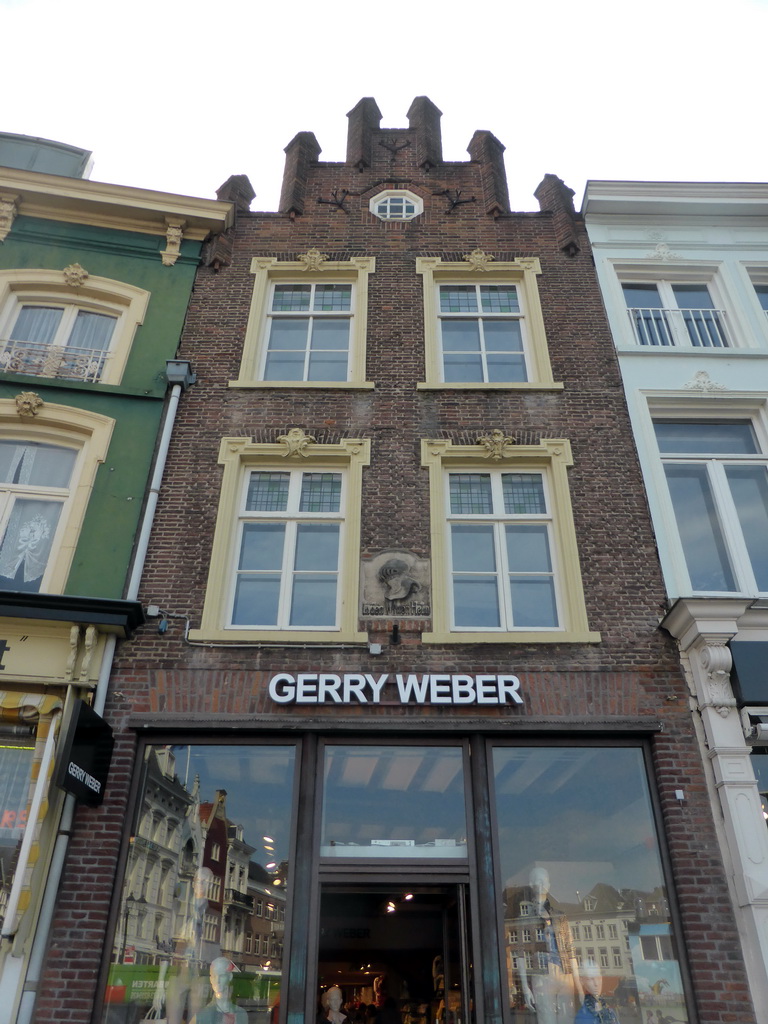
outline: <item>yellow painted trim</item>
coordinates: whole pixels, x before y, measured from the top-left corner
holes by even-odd
[[[291,388],[310,389],[357,390],[371,390],[375,389],[375,383],[370,381],[356,382],[300,381],[251,381],[235,380],[228,382],[228,387],[232,388],[265,389],[282,389]]]
[[[418,382],[416,386],[417,390],[460,390],[464,391],[473,390],[510,391],[519,390],[526,391],[560,391],[564,390],[564,384],[558,382],[548,383],[530,382],[506,383],[479,383],[475,382],[467,383],[460,383],[450,382],[436,383]]]
[[[509,262],[493,262],[486,271],[480,271],[467,262],[445,262],[439,257],[418,257],[416,261],[416,271],[423,279],[425,358],[426,378],[423,386],[428,388],[475,387],[502,389],[549,386],[561,389],[563,384],[554,384],[536,278],[542,273],[539,258],[518,258]],[[525,385],[506,384],[460,385],[444,384],[443,377],[439,337],[439,314],[437,300],[437,285],[455,283],[516,284],[520,289],[523,327],[530,379]]]
[[[281,261],[272,257],[253,257],[251,264],[251,273],[254,277],[254,287],[243,347],[243,353],[238,380],[229,382],[232,387],[285,387],[308,386],[308,382],[264,382],[257,377],[266,337],[269,287],[273,282],[332,283],[351,283],[356,287],[350,341],[349,380],[341,382],[327,381],[311,383],[324,388],[349,387],[373,388],[373,383],[365,381],[368,296],[368,276],[375,272],[375,257],[356,257],[348,261],[327,261],[319,271],[308,271],[305,263],[297,261]]]
[[[217,234],[231,226],[234,220],[234,207],[230,202],[182,196],[150,190],[8,168],[0,170],[0,191],[14,193],[19,197],[18,213],[22,215],[156,235],[165,237],[167,229],[166,218],[184,220],[184,238],[201,241],[210,233]]]
[[[500,460],[492,459],[487,449],[480,445],[457,445],[445,440],[421,440],[422,464],[429,472],[433,590],[433,631],[421,635],[424,643],[593,643],[601,641],[600,633],[589,630],[586,612],[568,482],[567,469],[573,462],[569,440],[563,439],[542,439],[538,445],[508,446]],[[457,469],[492,471],[502,469],[518,471],[538,470],[546,474],[550,488],[552,523],[558,569],[557,580],[563,628],[537,631],[490,631],[452,630],[448,611],[450,584],[445,526],[448,516],[444,478],[445,471]]]
[[[64,503],[45,574],[41,584],[41,592],[62,593],[66,583],[85,514],[92,492],[99,464],[105,460],[115,422],[110,418],[80,409],[45,403],[34,417],[20,418],[13,399],[0,399],[0,439],[19,441],[25,440],[41,443],[63,445],[80,449],[73,473],[69,496]]]
[[[286,446],[275,443],[253,443],[250,438],[230,437],[221,441],[219,460],[224,469],[205,600],[200,628],[189,632],[190,640],[223,643],[282,643],[365,642],[368,634],[358,631],[360,524],[360,512],[362,501],[362,469],[370,464],[370,441],[366,439],[344,440],[337,444],[309,444],[300,455],[286,456]],[[339,577],[340,607],[339,628],[306,631],[227,628],[224,622],[229,596],[233,563],[235,556],[236,524],[244,474],[252,468],[281,470],[301,468],[343,470],[347,475],[343,544]]]
[[[104,373],[99,383],[108,384],[120,384],[137,328],[143,323],[151,293],[143,289],[122,282],[90,275],[82,286],[72,287],[66,284],[62,271],[39,269],[13,269],[0,271],[0,339],[4,339],[17,303],[52,301],[118,316]]]

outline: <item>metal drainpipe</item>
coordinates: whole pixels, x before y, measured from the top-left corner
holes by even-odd
[[[52,922],[74,818],[75,799],[70,793],[66,798],[58,831],[29,960],[16,1024],[31,1024]],[[178,383],[173,385],[168,404],[146,507],[140,530],[135,557],[126,595],[127,600],[136,600],[144,566],[173,428],[183,385]],[[116,635],[108,634],[92,707],[99,714],[103,714],[107,696],[116,643]]]

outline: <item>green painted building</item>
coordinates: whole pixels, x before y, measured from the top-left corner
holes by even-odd
[[[30,1019],[36,969],[66,851],[55,838],[63,813],[66,825],[73,819],[74,803],[54,782],[62,740],[79,699],[102,710],[116,641],[144,620],[135,594],[176,405],[193,376],[189,366],[174,360],[203,243],[232,224],[232,204],[88,181],[90,153],[72,146],[0,133],[0,800],[0,1002],[13,1008],[13,1021]]]

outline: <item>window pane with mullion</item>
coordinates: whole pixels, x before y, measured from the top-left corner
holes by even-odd
[[[725,471],[736,509],[744,540],[758,588],[762,592],[768,592],[768,470],[763,466],[726,466]]]
[[[665,468],[672,502],[692,587],[695,591],[733,592],[737,589],[721,525],[718,516],[706,465],[685,465],[670,463]]]
[[[21,309],[10,335],[10,340],[25,341],[42,345],[51,345],[54,339],[64,312],[63,308],[25,305]]]
[[[513,625],[517,628],[539,628],[556,627],[558,623],[553,571],[549,544],[548,529],[546,525],[532,525],[517,524],[506,526],[505,531]]]

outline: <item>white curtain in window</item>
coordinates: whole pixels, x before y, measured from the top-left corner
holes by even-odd
[[[63,312],[61,308],[29,306],[23,306],[12,330],[10,340],[26,341],[44,345],[51,344],[58,328]]]
[[[75,347],[103,351],[108,347],[115,323],[115,318],[101,314],[79,311],[77,315],[73,329],[68,340],[68,344]]]
[[[0,549],[0,575],[13,580],[21,570],[24,584],[40,579],[45,571],[63,502],[20,498],[15,501]]]

